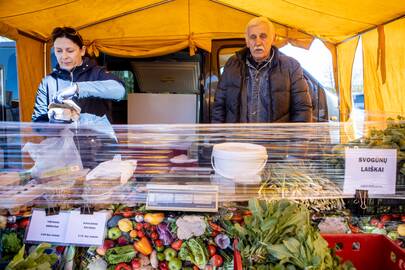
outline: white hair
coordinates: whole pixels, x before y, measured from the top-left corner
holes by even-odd
[[[261,16],[260,17],[256,17],[250,20],[247,24],[245,30],[245,38],[248,38],[248,31],[250,27],[257,26],[261,24],[265,24],[267,25],[270,32],[273,37],[275,36],[275,28],[273,24],[267,17]]]

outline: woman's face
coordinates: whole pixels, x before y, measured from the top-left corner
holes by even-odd
[[[71,71],[75,67],[81,65],[82,61],[82,58],[85,54],[85,45],[81,48],[75,43],[71,40],[65,37],[59,37],[54,42],[54,52],[58,62],[61,69],[66,69],[64,70]]]

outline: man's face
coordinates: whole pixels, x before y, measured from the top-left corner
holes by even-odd
[[[274,33],[272,33],[267,24],[261,22],[261,24],[254,26],[249,27],[246,40],[247,47],[249,48],[254,60],[257,62],[261,62],[265,60],[269,56],[272,44],[274,40]]]

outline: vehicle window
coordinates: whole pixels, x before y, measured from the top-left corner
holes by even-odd
[[[126,92],[124,99],[127,99],[127,95],[130,93],[134,93],[134,75],[132,71],[126,70],[120,70],[118,71],[110,70],[110,74],[111,73],[118,77],[124,84],[124,85]]]
[[[224,47],[219,50],[218,57],[219,57],[218,62],[219,67],[218,69],[220,72],[221,75],[223,72],[224,67],[228,59],[235,54],[235,52],[243,48],[241,47]]]

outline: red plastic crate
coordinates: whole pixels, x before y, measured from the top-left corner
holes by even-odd
[[[405,270],[405,250],[402,249],[385,236],[376,234],[323,234],[324,239],[328,242],[330,248],[335,248],[337,255],[341,257],[344,261],[349,260],[353,263],[357,270]],[[337,245],[341,248],[336,249]]]

